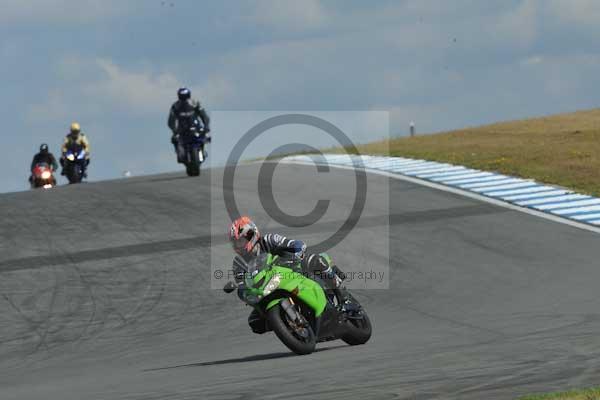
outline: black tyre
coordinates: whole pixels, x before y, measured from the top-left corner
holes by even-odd
[[[199,176],[200,174],[200,162],[199,155],[198,151],[202,151],[200,150],[192,150],[190,156],[190,160],[188,174],[190,176]]]
[[[360,345],[366,343],[370,339],[372,332],[372,326],[369,318],[365,311],[361,311],[356,317],[360,316],[363,318],[349,318],[346,322],[346,332],[340,337],[343,341],[350,345]]]
[[[69,163],[67,167],[66,173],[67,179],[68,179],[70,184],[76,184],[80,183],[82,178],[80,169],[77,165],[73,163]]]
[[[294,322],[289,320],[290,319],[279,303],[277,305],[270,309],[267,314],[267,318],[270,326],[278,337],[290,350],[299,355],[305,355],[314,352],[316,345],[316,338],[311,326],[307,324],[301,329],[294,328]]]

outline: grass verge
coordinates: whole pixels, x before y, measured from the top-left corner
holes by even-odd
[[[576,390],[564,392],[559,392],[555,393],[530,395],[522,397],[518,400],[600,400],[600,386],[599,388],[595,388],[580,390]]]
[[[399,156],[445,162],[527,178],[532,178],[540,182],[555,184],[593,195],[600,195],[600,109],[593,109],[579,112],[513,121],[422,136],[399,138],[357,146],[360,153],[367,154]],[[342,152],[342,149],[331,149],[327,151]]]

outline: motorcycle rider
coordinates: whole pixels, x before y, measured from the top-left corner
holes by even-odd
[[[281,235],[273,233],[268,233],[262,236],[255,223],[247,216],[242,216],[231,223],[228,234],[230,241],[235,252],[247,262],[263,253],[269,253],[280,257],[285,263],[299,267],[306,276],[318,278],[324,282],[328,289],[332,290],[338,295],[343,309],[352,309],[352,304],[349,293],[343,284],[344,274],[332,261],[327,254],[312,254],[306,255],[306,244],[299,240],[289,239]],[[249,316],[249,324],[254,316]]]
[[[83,177],[87,177],[86,169],[90,162],[90,145],[88,140],[86,136],[81,132],[81,128],[79,123],[73,122],[70,127],[70,131],[65,138],[61,149],[62,155],[60,159],[60,163],[62,168],[61,175],[65,175],[64,165],[65,161],[65,157],[68,150],[74,147],[81,147],[85,152],[85,162],[83,168]]]
[[[206,111],[197,100],[191,98],[191,90],[185,87],[181,87],[177,92],[178,100],[171,106],[168,118],[168,126],[172,132],[171,143],[173,144],[177,157],[178,163],[182,163],[185,158],[185,150],[179,139],[181,134],[188,132],[193,128],[197,128],[201,132],[205,134],[208,141],[211,142],[210,129],[210,119]]]
[[[38,153],[33,157],[30,168],[31,174],[29,180],[30,184],[33,180],[33,171],[36,166],[43,163],[49,165],[53,172],[58,169],[58,164],[53,154],[49,152],[49,148],[47,144],[40,144],[40,149]]]

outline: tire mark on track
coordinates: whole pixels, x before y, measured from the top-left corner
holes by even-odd
[[[109,259],[130,257],[134,255],[153,254],[168,252],[185,250],[201,246],[206,246],[210,245],[210,235],[204,235],[195,237],[165,241],[144,243],[138,244],[81,251],[77,252],[28,257],[0,262],[0,273],[22,270],[42,268],[50,266],[67,264],[72,263],[74,258],[77,258],[81,263],[91,261],[109,260]]]
[[[58,293],[59,279],[58,271],[54,270],[54,283],[50,289],[51,295],[46,310],[42,311],[37,306],[37,300],[46,294],[47,288],[40,290],[38,295],[32,293],[21,302],[23,304],[31,303],[34,309],[33,316],[28,316],[26,312],[14,302],[12,298],[6,293],[2,294],[5,299],[29,327],[30,332],[34,331],[39,340],[38,342],[29,353],[29,355],[36,353],[43,346],[47,351],[49,347],[46,341],[50,331],[52,317]],[[47,238],[44,234],[39,231],[34,231],[32,240],[37,243],[45,244],[46,250],[51,251],[52,249],[51,238]],[[42,217],[49,226],[48,218],[44,215]]]
[[[209,247],[213,244],[223,244],[227,239],[223,236],[214,236],[207,234],[187,238],[150,242],[97,249],[85,250],[77,252],[27,257],[0,261],[0,273],[21,270],[42,268],[55,265],[69,264],[75,256],[80,262],[105,260],[126,257],[134,255],[155,254],[192,249],[203,247]],[[437,210],[423,211],[377,216],[362,217],[355,229],[364,229],[390,225],[390,226],[407,224],[424,223],[448,219],[503,213],[511,211],[505,209],[484,204],[477,204]],[[343,220],[319,222],[306,228],[294,229],[297,234],[332,232],[337,231],[335,224],[343,224]],[[282,234],[292,233],[292,228],[282,228]]]
[[[59,278],[58,271],[55,269],[53,270],[55,279],[52,289],[52,295],[49,303],[48,310],[48,314],[46,320],[44,321],[45,329],[44,333],[39,343],[36,347],[34,351],[37,352],[43,343],[47,351],[49,347],[46,341],[50,328],[56,302],[57,295],[59,290]],[[50,251],[53,247],[54,242],[51,236],[47,241],[43,241],[46,245],[47,249]],[[48,226],[51,226],[51,222],[47,215],[43,214],[42,217],[45,221]]]
[[[29,326],[31,331],[35,331],[37,335],[40,339],[40,344],[44,343],[42,339],[44,335],[43,333],[40,333],[40,326],[43,322],[41,323],[30,318],[15,304],[9,296],[4,293],[3,292],[2,296],[7,302],[16,312]],[[38,345],[36,349],[40,346]],[[34,350],[32,353],[36,352]]]
[[[35,334],[37,343],[29,353],[31,355],[43,348],[48,351],[67,342],[73,344],[83,341],[87,336],[102,330],[111,314],[117,316],[120,320],[114,328],[120,328],[133,323],[145,315],[152,314],[157,306],[162,302],[166,288],[167,269],[163,266],[155,273],[151,271],[146,277],[142,276],[141,282],[146,281],[139,298],[130,288],[133,283],[126,277],[117,276],[120,269],[126,270],[133,265],[146,264],[153,257],[148,257],[135,262],[128,262],[102,269],[96,279],[87,272],[71,256],[71,263],[64,266],[76,276],[86,294],[77,293],[77,285],[62,283],[56,268],[55,271],[55,282],[51,287],[35,292],[20,303],[29,305],[26,310],[11,298],[10,293],[2,293],[3,297],[15,311],[28,327],[27,331]],[[64,307],[58,311],[60,315],[56,311],[58,296],[61,292],[65,294]],[[120,311],[121,305],[113,303],[113,297],[116,293],[128,310]],[[52,289],[52,297],[42,304],[35,300],[43,298]],[[156,326],[151,330],[161,329],[162,319],[158,319]],[[20,338],[13,336],[1,342],[12,342]],[[79,323],[88,314],[83,325]],[[34,305],[42,305],[42,309]],[[134,274],[134,278],[140,275]],[[91,310],[87,305],[91,304]]]
[[[91,286],[83,276],[80,269],[76,263],[74,263],[73,267],[79,277],[81,282],[89,293],[89,297],[92,303],[92,311],[90,316],[86,324],[80,333],[78,337],[74,338],[76,339],[71,342],[80,342],[84,336],[87,332],[88,328],[92,325],[96,317],[97,307],[96,299],[93,292]]]

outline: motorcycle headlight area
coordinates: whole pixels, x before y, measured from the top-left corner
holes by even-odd
[[[263,291],[263,296],[267,296],[277,289],[279,287],[281,280],[281,275],[279,274],[275,274],[270,280],[265,287]]]
[[[41,178],[45,180],[46,180],[50,178],[51,177],[51,173],[48,171],[44,171],[43,173],[42,171]]]
[[[65,157],[70,161],[74,161],[75,160],[75,156],[73,154],[69,154]]]

